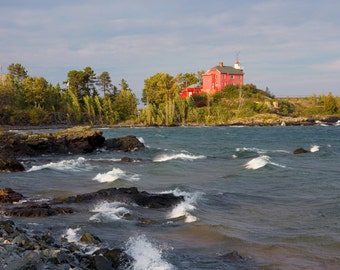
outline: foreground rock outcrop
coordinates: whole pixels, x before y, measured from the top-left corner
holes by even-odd
[[[79,243],[69,243],[64,237],[56,238],[51,231],[39,232],[16,226],[14,222],[10,220],[0,220],[0,263],[1,269],[15,270],[24,269],[85,269],[83,270],[92,269],[96,270],[113,269],[126,269],[130,267],[133,262],[133,258],[126,254],[124,250],[119,248],[115,248],[111,249],[102,244],[99,238],[86,232],[80,237]],[[91,253],[85,248],[91,246],[98,248],[95,252]]]
[[[3,216],[0,220],[0,265],[8,269],[96,269],[100,270],[109,269],[130,269],[134,261],[134,259],[125,253],[124,249],[118,248],[109,248],[102,243],[99,237],[87,232],[81,235],[78,242],[69,243],[66,236],[61,236],[59,240],[52,234],[53,228],[46,232],[41,232],[20,227],[19,229],[12,220],[4,219]],[[25,197],[21,194],[16,192],[9,188],[0,189],[0,212],[6,216],[14,216],[36,218],[64,214],[71,214],[75,212],[73,208],[62,206],[67,203],[84,203],[95,202],[100,200],[111,201],[117,201],[132,204],[136,204],[143,207],[158,208],[163,208],[173,206],[184,200],[182,196],[176,196],[171,193],[165,194],[152,194],[144,191],[140,192],[134,187],[130,188],[113,188],[105,189],[94,192],[62,198],[57,198],[43,204],[25,202],[20,204],[12,204],[19,202]],[[144,219],[139,222],[146,224],[156,224],[151,219]],[[90,253],[88,247],[95,251]],[[30,198],[25,198],[28,202]]]

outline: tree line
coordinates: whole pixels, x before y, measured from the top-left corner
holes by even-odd
[[[159,72],[144,80],[144,86],[141,100],[138,100],[125,79],[121,79],[117,87],[112,82],[109,72],[105,71],[97,76],[91,67],[86,67],[82,70],[72,70],[67,73],[67,78],[63,83],[63,87],[49,83],[45,78],[29,76],[25,67],[17,63],[8,65],[8,73],[1,78],[0,87],[0,125],[54,125],[59,124],[74,125],[78,124],[101,125],[161,125],[196,124],[226,124],[232,119],[243,117],[251,117],[257,114],[272,114],[290,116],[338,115],[339,111],[340,101],[330,93],[327,96],[323,95],[294,100],[293,98],[277,99],[268,90],[264,91],[251,84],[241,86],[229,85],[222,91],[212,95],[201,93],[183,99],[178,95],[182,89],[190,85],[200,83],[203,70],[196,73],[180,73],[175,76],[165,73]],[[138,106],[140,101],[145,105],[142,109],[138,110]]]

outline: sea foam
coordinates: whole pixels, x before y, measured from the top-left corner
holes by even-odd
[[[134,261],[131,269],[136,270],[154,269],[155,270],[171,270],[176,268],[173,265],[167,262],[162,258],[163,250],[152,243],[147,239],[145,235],[141,235],[134,237],[130,237],[126,244],[126,248],[125,251],[129,256],[133,257]]]
[[[171,160],[186,160],[190,161],[198,159],[203,159],[207,157],[203,155],[194,155],[186,153],[172,153],[170,154],[162,154],[157,156],[152,160],[155,162],[163,162]]]
[[[124,171],[119,168],[113,168],[112,170],[106,173],[99,173],[92,179],[101,183],[110,182],[112,182],[118,179],[120,179],[130,181],[137,181],[140,179],[138,174],[132,174]]]
[[[104,201],[96,205],[90,212],[92,212],[97,213],[92,216],[91,216],[89,220],[91,221],[98,222],[108,222],[113,221],[120,220],[126,215],[130,213],[130,211],[126,208],[126,204],[118,202],[108,202]]]
[[[319,151],[319,148],[321,148],[317,145],[313,145],[310,150],[310,152],[315,152]]]
[[[79,171],[90,170],[91,167],[88,164],[86,159],[82,157],[77,158],[79,159],[62,160],[58,162],[51,162],[47,164],[34,166],[27,170],[27,172],[40,171],[38,170],[49,169],[60,171],[72,171],[77,172]]]
[[[99,247],[94,245],[85,244],[79,240],[82,238],[80,234],[81,228],[79,227],[75,229],[69,227],[61,237],[66,239],[68,243],[74,243],[81,247],[84,252],[86,252],[86,254],[92,254],[97,250],[101,247]]]

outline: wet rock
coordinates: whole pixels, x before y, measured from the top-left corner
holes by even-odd
[[[101,242],[101,241],[98,237],[93,235],[89,233],[85,233],[81,236],[80,240],[82,243],[89,244],[95,244]]]
[[[223,258],[227,259],[229,261],[236,261],[243,260],[243,258],[238,252],[234,250],[234,251],[231,252],[224,255],[223,254]]]
[[[62,214],[69,214],[74,212],[72,208],[68,207],[51,207],[50,205],[46,204],[27,204],[29,205],[24,205],[15,207],[11,207],[4,210],[5,215],[9,216],[24,217],[44,217],[57,215]]]
[[[32,134],[8,132],[0,133],[0,149],[2,148],[6,152],[11,152],[15,157],[22,156],[35,156],[45,154],[63,154],[72,153],[76,154],[85,153],[89,153],[102,146],[105,140],[105,139],[102,135],[102,131],[94,130],[91,127],[85,126],[75,127],[52,133],[46,133]]]
[[[147,225],[153,225],[158,223],[154,220],[147,218],[140,218],[138,219],[139,223]]]
[[[136,204],[143,207],[156,208],[165,208],[173,206],[179,203],[185,199],[181,196],[176,196],[172,193],[160,194],[151,194],[145,191],[139,192],[137,188],[133,187],[129,188],[112,188],[104,189],[94,192],[90,193],[82,194],[75,196],[52,199],[52,203],[77,203],[94,201],[101,200],[116,201],[131,204]]]
[[[44,269],[43,267],[43,263],[38,253],[34,251],[27,251],[24,256],[8,265],[5,269],[8,270],[37,270]]]
[[[302,148],[299,148],[295,150],[294,149],[293,154],[301,154],[311,152]]]
[[[5,153],[7,152],[4,151],[0,152],[0,171],[5,172],[15,172],[24,171],[25,169],[23,165],[12,155],[9,153]]]
[[[110,262],[110,266],[114,268],[114,269],[118,269],[120,265],[121,266],[124,266],[124,269],[129,269],[129,267],[131,264],[133,260],[133,258],[128,255],[121,249],[99,249],[94,253],[95,255],[104,257],[106,260]]]
[[[23,199],[24,197],[23,195],[14,191],[10,188],[2,188],[4,189],[0,189],[0,203],[10,203],[17,202]]]
[[[143,143],[139,141],[137,137],[132,135],[128,135],[123,137],[106,139],[104,146],[109,150],[120,151],[125,152],[142,149],[146,147],[144,145]]]
[[[125,162],[129,163],[138,162],[142,161],[142,159],[137,158],[123,157],[122,159],[121,157],[121,162]]]

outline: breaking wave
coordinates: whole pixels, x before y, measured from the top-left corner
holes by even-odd
[[[319,151],[319,147],[320,148],[318,145],[314,145],[310,148],[310,152],[315,152]]]
[[[164,251],[159,247],[152,243],[147,239],[145,235],[141,235],[134,237],[130,237],[127,243],[126,242],[126,247],[125,252],[130,256],[134,258],[134,261],[131,269],[136,270],[154,269],[161,270],[171,270],[176,268],[173,265],[165,261],[162,257]]]
[[[198,159],[203,159],[207,157],[203,155],[194,155],[186,153],[173,153],[171,154],[162,154],[157,156],[152,160],[155,162],[165,162],[171,160],[186,160],[190,161]]]
[[[76,172],[81,171],[86,171],[91,169],[91,167],[88,163],[86,159],[82,157],[77,158],[79,159],[62,160],[58,162],[51,162],[47,164],[34,166],[27,170],[27,172],[40,171],[38,170],[48,169],[60,171],[72,171]]]
[[[101,183],[110,182],[112,182],[118,179],[120,179],[130,181],[137,181],[140,179],[138,174],[134,174],[130,173],[124,171],[119,168],[113,168],[112,170],[106,173],[99,173],[92,179]]]
[[[190,223],[195,222],[199,219],[197,217],[193,215],[193,211],[197,209],[196,208],[197,201],[201,193],[197,192],[196,193],[192,193],[181,191],[177,189],[173,190],[175,191],[170,191],[172,193],[176,196],[182,196],[184,197],[184,201],[176,205],[168,215],[167,218],[171,220],[179,218],[183,218],[186,223]],[[169,191],[166,192],[163,193],[169,193]]]
[[[261,155],[261,156],[254,158],[253,159],[249,161],[244,165],[246,169],[249,169],[256,170],[265,166],[268,164],[283,168],[287,167],[286,166],[278,164],[278,163],[271,162],[271,158],[269,156],[265,155]]]
[[[262,149],[254,147],[244,147],[240,148],[236,148],[236,152],[241,153],[254,153],[262,155],[262,154],[275,153],[289,153],[289,151],[283,150],[274,150]]]
[[[108,222],[112,221],[121,220],[125,216],[131,212],[126,208],[126,204],[118,202],[108,202],[104,201],[96,205],[90,212],[92,212],[97,213],[92,216],[91,216],[89,220],[91,221],[98,222]]]

